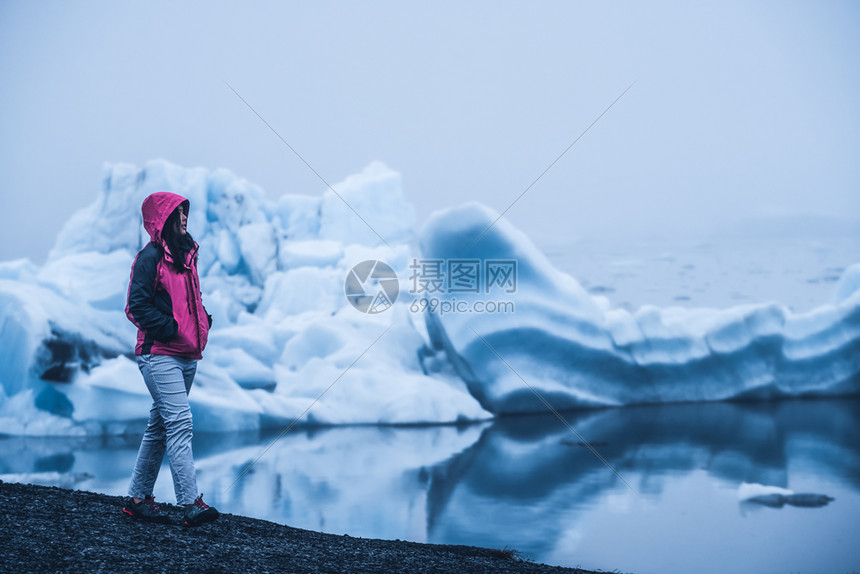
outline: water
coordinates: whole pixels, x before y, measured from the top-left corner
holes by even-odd
[[[752,303],[778,302],[797,312],[805,312],[831,301],[836,284],[845,268],[860,261],[860,228],[850,233],[783,234],[772,235],[728,234],[662,238],[572,239],[562,235],[540,240],[538,244],[554,266],[576,278],[590,293],[607,297],[613,306],[634,311],[643,305],[723,308]]]
[[[197,434],[194,445],[200,486],[208,501],[226,512],[248,515],[298,527],[354,536],[517,549],[537,562],[640,574],[683,572],[821,572],[842,574],[860,569],[860,547],[855,543],[860,514],[860,399],[742,403],[680,404],[566,413],[567,420],[619,474],[620,479],[554,416],[526,416],[461,427],[352,427],[293,432],[272,443],[276,436]],[[0,438],[0,479],[58,485],[119,495],[125,494],[139,437],[86,439]],[[770,507],[738,501],[738,488],[744,481],[833,496],[835,500],[820,508]],[[157,499],[173,501],[172,484],[166,464],[155,491]]]

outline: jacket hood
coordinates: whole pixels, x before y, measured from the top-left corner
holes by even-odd
[[[149,234],[152,241],[158,244],[162,244],[162,230],[170,214],[180,205],[186,203],[186,214],[191,206],[189,200],[177,194],[169,192],[156,192],[145,198],[142,204],[141,210],[143,218],[143,224],[145,229]]]

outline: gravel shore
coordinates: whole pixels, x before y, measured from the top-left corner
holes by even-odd
[[[560,573],[595,574],[591,571],[543,565],[521,560],[514,551],[358,538],[314,532],[241,516],[226,514],[216,521],[194,528],[183,527],[178,523],[179,507],[162,504],[162,508],[177,516],[176,524],[152,524],[130,518],[121,512],[125,498],[95,493],[24,484],[0,483],[0,572],[260,572],[328,573],[353,572],[429,572]]]

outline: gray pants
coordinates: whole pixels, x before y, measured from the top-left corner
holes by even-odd
[[[192,450],[192,418],[188,397],[196,371],[197,360],[165,355],[138,355],[137,362],[153,401],[147,427],[141,442],[129,489],[129,495],[141,499],[152,493],[166,450],[173,479],[176,500],[179,505],[193,504],[198,494]]]

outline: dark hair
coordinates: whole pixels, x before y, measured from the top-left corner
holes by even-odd
[[[167,219],[162,230],[162,237],[170,252],[173,260],[173,266],[179,272],[185,271],[185,262],[187,255],[194,247],[194,241],[190,233],[182,234],[175,231],[179,218],[179,211],[177,207],[170,215]],[[187,214],[188,203],[184,202],[181,206],[185,208]]]

